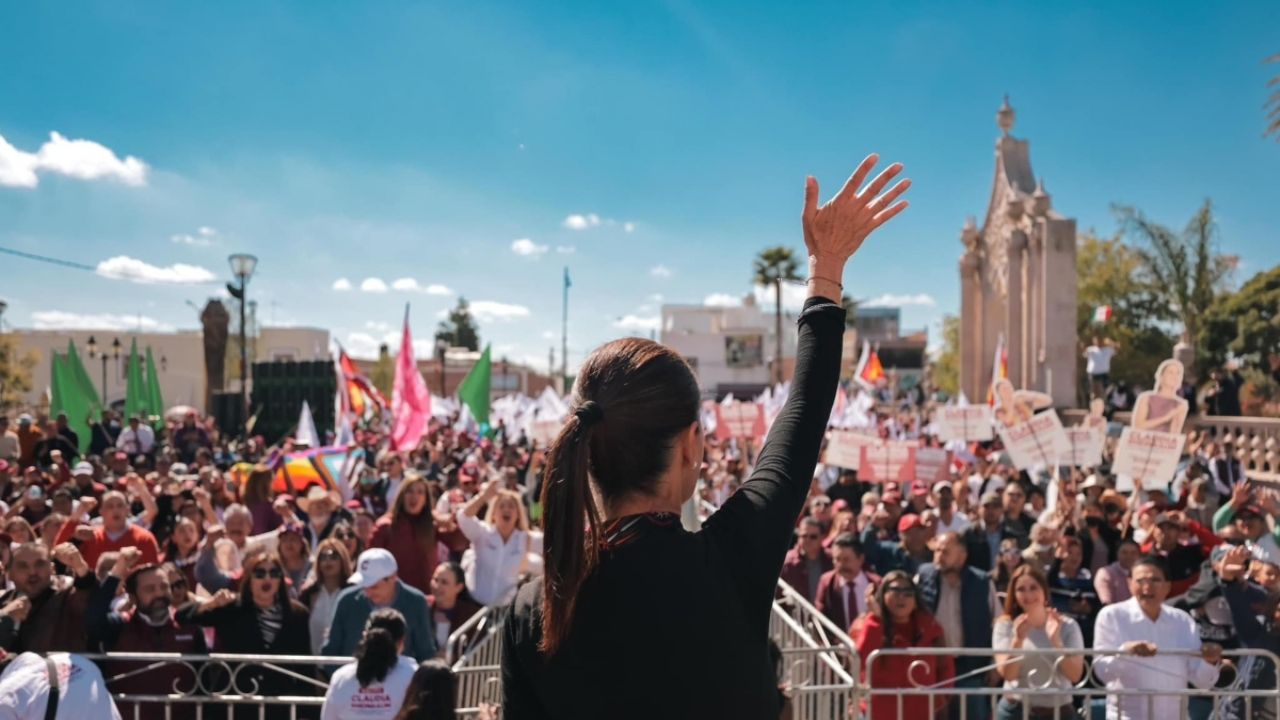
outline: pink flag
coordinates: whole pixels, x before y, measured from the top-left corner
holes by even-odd
[[[408,306],[406,310],[400,351],[396,361],[392,405],[393,426],[390,441],[390,450],[395,451],[412,451],[426,432],[431,415],[430,394],[415,362],[408,317]]]

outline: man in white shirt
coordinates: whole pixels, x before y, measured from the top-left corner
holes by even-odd
[[[1184,691],[1189,683],[1200,689],[1208,689],[1217,682],[1223,649],[1215,643],[1201,643],[1195,622],[1187,612],[1163,605],[1170,591],[1167,569],[1160,559],[1141,558],[1130,572],[1130,590],[1133,597],[1123,602],[1105,607],[1099,613],[1095,628],[1094,650],[1098,652],[1093,667],[1096,676],[1112,690],[1143,691],[1142,695],[1108,696],[1106,716],[1110,720],[1154,720],[1187,716],[1187,696],[1171,694]]]
[[[155,438],[154,431],[148,426],[144,424],[136,417],[130,417],[129,422],[129,427],[122,431],[117,439],[116,448],[128,454],[131,459],[139,455],[149,455],[155,447]]]
[[[6,461],[10,463],[16,463],[20,454],[20,444],[18,436],[9,428],[10,420],[6,415],[0,414],[0,461]]]
[[[76,655],[64,653],[50,653],[48,661],[37,654],[28,652],[0,661],[0,720],[47,720],[51,690],[51,673],[57,674],[58,696],[56,711],[52,716],[56,720],[87,720],[91,719],[120,720],[120,715],[105,684],[101,673],[94,663]]]
[[[932,497],[933,509],[927,511],[932,517],[936,536],[951,533],[961,535],[970,527],[971,523],[967,517],[955,511],[954,500],[954,493],[951,483],[946,481],[937,481],[932,488]]]
[[[1090,379],[1093,396],[1100,396],[1109,384],[1110,363],[1119,346],[1108,340],[1101,340],[1098,336],[1093,336],[1091,345],[1086,348],[1084,355],[1086,362],[1086,371]]]

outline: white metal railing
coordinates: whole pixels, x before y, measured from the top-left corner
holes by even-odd
[[[901,720],[922,720],[950,705],[951,716],[966,720],[995,716],[1002,699],[1008,706],[1005,718],[1051,717],[1055,705],[1063,711],[1057,717],[1116,717],[1173,720],[1180,718],[1275,718],[1277,693],[1280,686],[1280,659],[1268,651],[1247,649],[1224,651],[1223,656],[1232,662],[1225,665],[1216,685],[1206,690],[1184,686],[1175,690],[1141,685],[1130,676],[1125,683],[1108,682],[1095,672],[1095,659],[1106,655],[1154,673],[1162,673],[1137,656],[1116,652],[1099,652],[1091,649],[999,650],[988,648],[893,648],[871,651],[865,663],[866,676],[858,682],[858,717]],[[1010,662],[1043,658],[1049,661],[1049,670],[1031,674],[1018,688],[1006,688],[985,682],[990,673],[1001,668],[995,655],[1011,655]],[[958,676],[934,677],[934,666],[940,659],[959,656],[985,658],[983,665]],[[875,687],[875,673],[894,661],[906,662],[907,682]],[[1072,683],[1063,670],[1064,661],[1078,657],[1083,661],[1081,678]],[[1198,658],[1198,652],[1164,651],[1156,655]],[[1172,713],[1162,700],[1174,700]],[[1124,714],[1117,713],[1116,703],[1124,704]],[[1258,667],[1253,664],[1262,662],[1270,665]],[[1251,688],[1246,678],[1253,677]]]

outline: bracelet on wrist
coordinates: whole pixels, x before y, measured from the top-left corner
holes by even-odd
[[[815,275],[810,277],[806,281],[807,284],[815,280],[819,280],[831,283],[838,286],[842,291],[843,287],[842,283],[832,279]]]

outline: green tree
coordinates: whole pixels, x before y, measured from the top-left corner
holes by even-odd
[[[1199,335],[1200,320],[1218,294],[1227,288],[1238,258],[1217,253],[1217,233],[1211,202],[1206,200],[1179,234],[1147,218],[1139,209],[1117,205],[1115,212],[1123,230],[1140,243],[1135,249],[1141,262],[1140,275],[1160,302],[1160,307],[1168,307],[1169,315],[1180,327],[1182,341],[1190,345]]]
[[[1268,80],[1267,87],[1272,89],[1265,106],[1269,110],[1266,117],[1268,124],[1264,135],[1273,135],[1278,142],[1280,142],[1280,74]],[[1269,63],[1280,63],[1280,53],[1267,58],[1264,62]]]
[[[379,391],[386,397],[391,397],[394,383],[394,364],[389,352],[388,344],[383,343],[379,349],[379,355],[370,372],[370,380]]]
[[[841,299],[841,304],[846,314],[845,319],[846,327],[852,328],[856,326],[857,309],[860,304],[860,301],[853,299],[850,295],[844,294]]]
[[[1204,359],[1211,365],[1220,365],[1229,354],[1239,357],[1246,356],[1254,363],[1262,363],[1266,354],[1280,347],[1280,265],[1251,277],[1237,292],[1220,294],[1203,316],[1197,345],[1204,354]]]
[[[456,307],[450,311],[447,318],[440,323],[434,339],[447,341],[451,347],[463,347],[475,352],[479,347],[479,338],[478,329],[469,310],[469,305],[464,297],[460,297]]]
[[[959,390],[959,360],[960,338],[960,320],[957,315],[947,314],[942,317],[942,347],[933,360],[931,376],[934,386],[944,392],[948,397],[957,397]]]
[[[782,290],[782,282],[800,279],[797,273],[798,264],[792,249],[784,246],[763,249],[755,259],[753,265],[753,282],[757,285],[774,288],[775,295],[776,327],[775,338],[776,342],[774,367],[775,381],[781,383],[783,379]]]
[[[1081,348],[1086,347],[1094,336],[1110,338],[1121,347],[1112,363],[1111,375],[1114,380],[1150,387],[1156,366],[1171,355],[1174,339],[1163,328],[1170,316],[1167,306],[1162,306],[1157,291],[1143,272],[1143,260],[1138,251],[1125,244],[1120,235],[1102,239],[1090,231],[1079,236],[1077,243],[1077,334]],[[1112,310],[1112,318],[1106,324],[1095,324],[1093,320],[1095,308],[1108,305]],[[1081,382],[1083,387],[1084,369],[1081,363]]]
[[[12,336],[0,335],[0,411],[21,403],[23,395],[31,390],[31,372],[38,359],[32,352],[19,356],[16,342]]]

